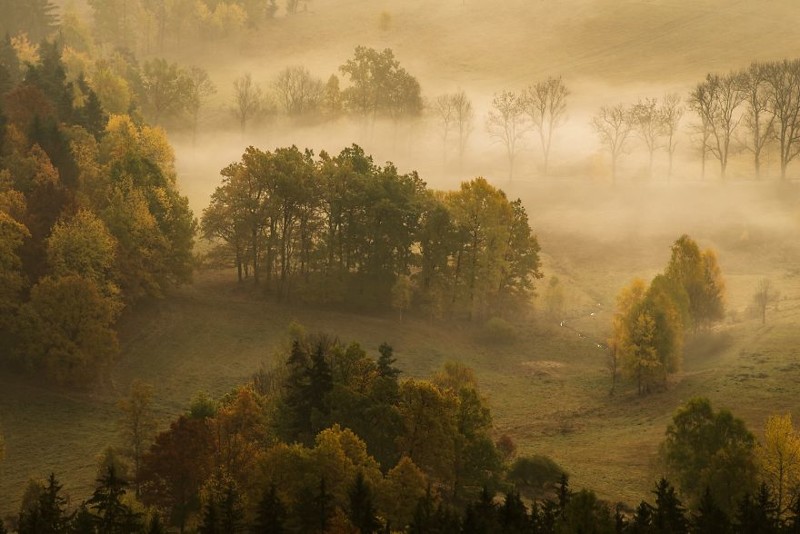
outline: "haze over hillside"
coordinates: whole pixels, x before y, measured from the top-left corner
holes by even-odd
[[[292,146],[334,156],[356,143],[380,166],[393,161],[400,175],[416,171],[431,190],[458,191],[461,183],[483,176],[510,200],[520,199],[538,246],[543,278],[535,280],[531,307],[508,318],[508,340],[486,342],[488,318],[443,320],[423,311],[406,315],[389,306],[375,310],[276,297],[252,286],[252,276],[237,284],[232,252],[210,255],[215,243],[197,238],[192,257],[188,233],[181,242],[185,266],[196,266],[193,284],[160,287],[124,311],[119,320],[120,354],[93,387],[82,390],[48,386],[12,373],[0,372],[0,430],[5,439],[5,458],[0,464],[0,518],[16,514],[27,479],[57,472],[72,495],[90,495],[96,478],[96,455],[118,439],[119,400],[137,379],[155,385],[154,408],[160,431],[182,413],[199,390],[218,398],[245,382],[259,369],[271,369],[287,351],[289,326],[296,320],[311,332],[324,331],[361,344],[371,356],[384,341],[393,345],[402,378],[426,379],[452,359],[471,367],[493,413],[493,436],[509,435],[522,455],[547,454],[569,472],[575,488],[590,487],[603,499],[633,506],[650,492],[661,471],[657,451],[675,409],[694,396],[708,396],[718,406],[730,408],[760,440],[767,416],[783,412],[799,414],[796,329],[800,316],[800,193],[800,161],[790,162],[783,180],[776,142],[764,148],[760,178],[756,178],[744,118],[733,138],[725,181],[714,155],[707,154],[704,176],[700,157],[701,119],[686,107],[690,92],[709,74],[743,70],[754,62],[800,58],[800,1],[784,0],[310,0],[288,15],[281,0],[274,17],[225,37],[181,41],[170,34],[161,49],[149,42],[135,51],[140,65],[161,57],[181,68],[202,67],[216,87],[199,113],[196,132],[179,119],[154,118],[165,130],[130,124],[143,148],[159,155],[166,190],[185,196],[198,221],[223,181],[220,170],[239,161],[248,145],[266,151]],[[652,395],[639,395],[629,376],[609,396],[608,343],[614,332],[617,297],[636,277],[648,282],[666,269],[675,240],[685,233],[716,254],[725,284],[725,311],[712,326],[687,340],[681,366]],[[340,68],[359,46],[392,50],[401,67],[418,81],[425,108],[407,118],[350,113],[291,116],[277,104],[274,81],[285,67],[302,66],[323,84],[335,73],[344,88],[350,82]],[[493,96],[560,76],[568,91],[564,120],[555,130],[548,172],[544,171],[538,136],[532,129],[522,138],[511,178],[505,146],[486,130]],[[678,125],[673,173],[661,138],[651,166],[640,136],[632,132],[613,175],[609,153],[591,123],[603,105],[629,108],[646,98],[661,99],[674,92],[685,111]],[[464,90],[476,114],[462,159],[442,138],[441,121],[433,111],[437,96]],[[245,129],[234,114],[235,83],[248,73],[271,102]],[[86,153],[102,157],[124,151],[126,122],[116,122],[117,145],[86,142]],[[763,325],[754,302],[754,291],[766,279],[776,288]],[[62,11],[75,8],[90,29],[93,10],[87,1],[63,0]],[[171,191],[171,162],[167,139],[175,154],[175,191]],[[113,55],[113,47],[102,43],[92,53]],[[153,111],[131,107],[145,124]],[[429,194],[446,207],[452,196]],[[94,179],[120,178],[116,169]],[[0,157],[0,194],[5,181]]]

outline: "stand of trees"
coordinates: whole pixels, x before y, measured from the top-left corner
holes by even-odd
[[[59,45],[43,42],[39,48],[40,61],[15,74],[0,96],[0,306],[0,339],[2,364],[34,372],[63,383],[79,384],[100,375],[117,352],[115,321],[123,307],[147,296],[161,296],[171,286],[190,280],[195,224],[186,199],[178,193],[172,151],[162,130],[149,127],[126,115],[107,115],[95,93],[79,81],[72,84],[67,78]],[[0,69],[13,72],[12,51],[6,47]],[[85,96],[76,104],[76,94]]]
[[[458,191],[443,193],[430,191],[416,173],[402,174],[390,163],[381,168],[355,144],[334,157],[323,152],[319,158],[293,147],[267,152],[249,147],[240,161],[222,170],[223,184],[217,188],[202,218],[203,234],[220,242],[236,267],[240,282],[248,277],[278,298],[379,308],[392,306],[413,307],[435,317],[456,314],[478,319],[524,307],[531,298],[534,280],[540,276],[539,248],[521,201],[509,201],[503,193],[481,178],[463,184]]]
[[[650,393],[656,386],[665,384],[668,374],[678,371],[681,364],[683,340],[687,332],[706,327],[723,318],[725,288],[714,250],[701,251],[689,236],[683,235],[673,244],[671,258],[663,274],[656,276],[648,287],[643,280],[634,280],[629,287],[623,289],[617,300],[617,309],[613,321],[613,331],[609,346],[612,356],[612,381],[616,380],[617,365],[636,382],[639,394]]]
[[[296,327],[280,368],[255,374],[252,381],[215,401],[199,395],[187,411],[157,435],[145,429],[151,390],[138,383],[131,388],[130,398],[121,402],[125,457],[110,448],[100,460],[95,492],[83,502],[68,499],[54,474],[44,482],[32,481],[25,492],[19,514],[9,522],[18,533],[150,533],[174,530],[205,532],[435,532],[456,534],[497,532],[557,534],[579,532],[614,533],[794,533],[800,522],[798,484],[800,480],[800,437],[788,415],[774,415],[767,421],[762,444],[728,410],[715,411],[707,399],[692,399],[674,413],[660,450],[663,468],[677,484],[676,488],[664,477],[655,484],[652,500],[644,500],[634,509],[600,500],[591,489],[573,490],[564,470],[544,456],[515,457],[515,447],[508,435],[493,441],[492,415],[470,369],[451,362],[429,380],[401,379],[391,346],[384,344],[373,359],[356,342],[346,345],[328,336],[309,336]]]

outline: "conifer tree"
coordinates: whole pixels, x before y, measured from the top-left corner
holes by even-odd
[[[277,493],[274,483],[264,494],[258,506],[256,518],[252,530],[252,534],[283,534],[285,530],[286,510]]]

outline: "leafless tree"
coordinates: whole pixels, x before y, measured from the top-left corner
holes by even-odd
[[[771,110],[769,88],[767,81],[767,65],[754,62],[749,68],[740,75],[741,88],[746,106],[744,118],[744,122],[749,134],[749,139],[743,145],[753,153],[756,178],[761,178],[761,157],[764,149],[774,133],[773,125],[776,117]]]
[[[545,81],[537,83],[526,90],[524,97],[526,111],[533,126],[539,134],[541,147],[543,155],[543,171],[546,176],[548,169],[550,152],[554,131],[565,120],[566,104],[566,98],[570,93],[559,76],[558,78],[549,78]]]
[[[627,142],[631,134],[632,128],[628,110],[621,104],[611,107],[603,106],[598,113],[592,120],[592,125],[599,138],[600,141],[610,153],[612,166],[612,182],[615,183],[617,175],[617,167],[619,156],[625,152]]]
[[[786,60],[780,62],[765,64],[764,69],[764,75],[768,90],[771,112],[774,116],[774,129],[780,151],[781,179],[785,181],[787,165],[800,153],[800,59],[790,61]]]
[[[653,172],[653,165],[654,153],[660,146],[661,137],[665,131],[663,123],[660,116],[657,99],[655,98],[645,98],[639,100],[631,109],[629,115],[631,126],[635,133],[645,146],[649,155],[648,177],[652,180]]]
[[[437,97],[431,105],[431,109],[438,124],[440,134],[443,146],[443,151],[442,155],[443,165],[446,164],[447,155],[448,139],[450,131],[453,125],[455,112],[454,108],[452,95],[446,94]]]
[[[454,119],[458,134],[458,143],[459,165],[463,164],[463,157],[469,137],[474,127],[474,112],[471,101],[463,90],[460,90],[451,96],[454,112]]]
[[[677,134],[679,130],[680,123],[684,113],[684,108],[681,102],[680,96],[676,93],[669,93],[664,96],[659,111],[660,120],[663,128],[663,135],[665,139],[665,149],[667,150],[669,163],[668,172],[668,178],[672,178],[673,166],[673,159],[677,146]]]
[[[304,66],[290,66],[280,72],[274,82],[273,86],[280,105],[288,115],[296,116],[311,113],[317,110],[325,95],[325,86],[321,80],[313,77]]]
[[[744,98],[739,74],[732,73],[724,76],[710,74],[690,94],[689,103],[691,107],[698,115],[704,128],[708,135],[704,137],[704,142],[707,147],[707,151],[714,155],[720,163],[721,180],[725,180],[728,161],[731,149],[734,133],[741,120],[741,114],[737,111]]]
[[[247,73],[234,81],[234,106],[232,110],[234,115],[240,123],[241,132],[244,133],[248,122],[256,117],[262,112],[263,106],[263,96],[261,88],[253,82],[250,73]]]
[[[765,324],[767,307],[771,304],[777,302],[779,298],[779,293],[772,288],[771,280],[764,278],[759,281],[755,292],[753,296],[753,303],[760,314],[762,319],[762,324]]]
[[[525,104],[522,95],[509,91],[504,91],[495,95],[492,101],[492,107],[487,117],[486,128],[489,135],[504,145],[506,151],[509,167],[509,181],[513,179],[513,172],[514,162],[522,139],[529,127],[525,117]]]

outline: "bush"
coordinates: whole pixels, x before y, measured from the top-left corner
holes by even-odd
[[[493,317],[486,322],[481,332],[480,337],[483,342],[490,343],[510,343],[516,339],[516,333],[513,325],[504,319],[497,317]]]
[[[512,465],[508,475],[508,480],[513,483],[521,494],[531,498],[542,496],[547,491],[548,487],[558,482],[565,471],[554,461],[548,457],[541,455],[519,457]]]

